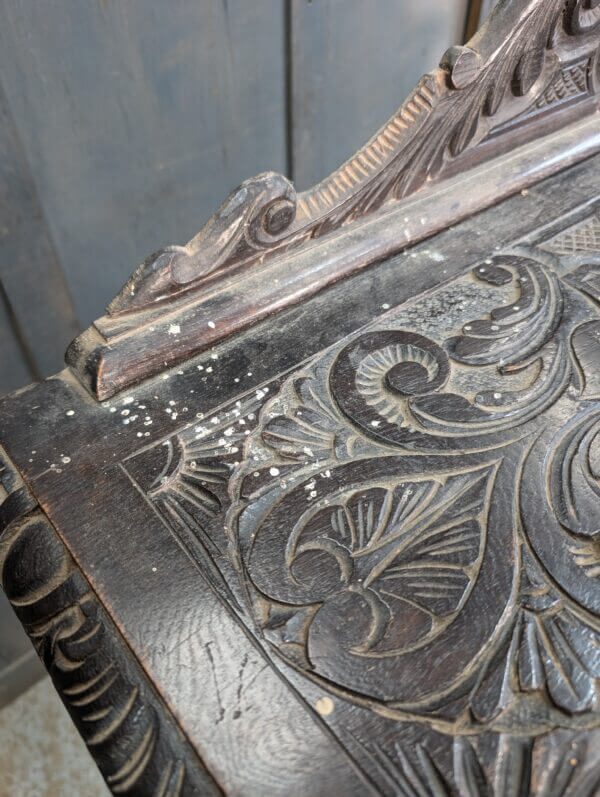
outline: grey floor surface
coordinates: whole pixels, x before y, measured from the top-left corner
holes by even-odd
[[[45,677],[0,710],[0,797],[109,797],[109,792],[52,685],[49,677]]]

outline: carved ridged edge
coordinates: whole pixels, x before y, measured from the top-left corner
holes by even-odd
[[[354,229],[379,211],[388,212],[426,187],[436,186],[494,156],[494,148],[484,146],[491,135],[508,140],[515,127],[529,130],[517,143],[522,144],[554,131],[596,109],[600,8],[587,9],[588,0],[512,0],[497,7],[479,33],[464,47],[450,47],[437,68],[424,76],[396,114],[353,157],[317,186],[299,195],[284,176],[269,172],[247,180],[235,190],[198,234],[184,246],[169,246],[151,255],[137,270],[108,308],[107,313],[73,342],[65,358],[78,377],[97,398],[104,398],[207,346],[207,340],[227,336],[242,325],[231,295],[249,295],[254,320],[295,303],[346,274],[332,263],[327,275],[312,279],[314,286],[286,267],[277,279],[277,300],[272,299],[272,278],[264,279],[258,289],[251,284],[251,270],[294,251],[303,251],[309,243],[339,231]],[[418,232],[400,228],[384,254],[388,255],[437,230],[430,221]],[[584,62],[585,87],[564,98],[564,70]],[[159,328],[166,339],[156,357],[150,350],[132,369],[128,338],[136,337],[136,351],[146,343],[151,350],[156,349],[153,332]],[[474,208],[456,201],[450,224],[502,197],[499,186],[495,200],[483,192]],[[524,176],[509,192],[528,186],[533,180]],[[353,270],[367,266],[373,259],[364,255]],[[557,168],[566,166],[571,155],[565,150],[562,165],[558,153]],[[575,106],[575,115],[564,115],[565,106]],[[530,123],[543,115],[543,128]]]
[[[231,194],[203,229],[185,246],[170,246],[150,257],[135,273],[108,308],[109,316],[137,310],[165,301],[230,266],[263,258],[268,254],[318,237],[378,210],[385,204],[413,194],[424,185],[444,175],[446,164],[481,142],[489,132],[530,111],[561,75],[561,66],[570,66],[572,56],[589,59],[599,45],[594,34],[600,23],[600,8],[586,12],[587,0],[514,0],[495,9],[490,19],[466,46],[453,46],[443,55],[438,68],[423,76],[396,113],[356,154],[314,187],[298,195],[288,179],[272,171],[247,180]],[[593,75],[588,90],[594,94]]]
[[[55,687],[112,793],[118,795],[174,797],[222,793],[194,753],[156,694],[95,594],[5,453],[0,446],[0,582],[14,610],[51,677]]]

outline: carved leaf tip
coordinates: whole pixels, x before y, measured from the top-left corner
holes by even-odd
[[[198,281],[226,267],[241,263],[273,245],[279,235],[291,225],[296,215],[296,192],[291,182],[279,173],[265,172],[245,181],[235,189],[199,232],[184,246],[168,246],[154,253],[142,263],[106,310],[111,315],[137,310],[170,299],[194,286]]]
[[[463,88],[472,83],[479,73],[482,67],[482,61],[481,57],[477,51],[467,46],[454,45],[447,49],[440,62],[440,67],[448,72],[451,83],[454,88],[459,89]]]

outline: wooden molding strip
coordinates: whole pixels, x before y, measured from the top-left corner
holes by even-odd
[[[425,75],[397,113],[358,153],[323,182],[300,195],[285,177],[271,172],[243,182],[187,246],[171,246],[152,255],[136,271],[100,319],[71,344],[66,361],[94,395],[101,400],[164,369],[265,316],[293,304],[341,278],[419,240],[598,150],[598,45],[600,41],[600,5],[581,0],[512,0],[497,6],[488,21],[466,46],[449,48],[437,69]],[[468,192],[460,188],[473,179]]]

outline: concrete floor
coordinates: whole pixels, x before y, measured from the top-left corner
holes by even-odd
[[[54,689],[50,680],[47,676],[0,710],[0,797],[109,797],[110,793]]]

